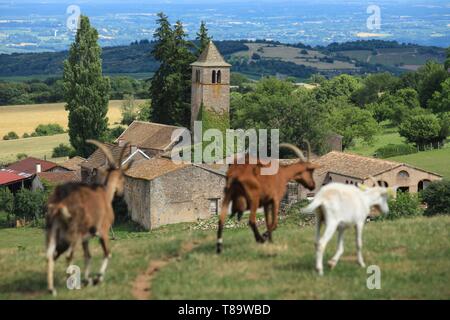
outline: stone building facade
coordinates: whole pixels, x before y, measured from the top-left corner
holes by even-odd
[[[203,107],[203,111],[210,112],[220,116],[229,117],[230,95],[230,64],[226,63],[218,50],[212,41],[202,53],[196,62],[191,64],[192,68],[191,111],[191,130],[193,127],[193,123],[201,118],[201,108]]]
[[[222,199],[225,185],[225,177],[224,170],[219,170],[208,167],[206,165],[176,164],[167,158],[161,157],[139,162],[126,173],[125,192],[125,197],[132,220],[138,223],[147,229],[151,230],[166,224],[185,222],[191,222],[218,214]]]
[[[313,197],[323,185],[333,182],[356,185],[363,184],[372,186],[372,181],[369,176],[375,177],[379,185],[389,187],[397,187],[398,191],[415,193],[420,191],[427,187],[430,182],[443,179],[441,175],[406,164],[388,160],[368,157],[347,153],[333,151],[312,161],[322,166],[314,172],[314,178],[316,182],[316,190],[311,191],[299,186],[298,198]]]

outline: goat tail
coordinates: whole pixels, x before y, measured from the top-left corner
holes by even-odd
[[[315,214],[315,210],[321,206],[322,205],[321,201],[317,198],[314,198],[312,202],[306,207],[302,209],[301,208],[301,213],[305,214],[309,214],[310,215]]]
[[[67,206],[66,206],[62,204],[51,204],[49,205],[48,206],[48,219],[52,220],[57,217],[59,216],[62,217],[63,221],[68,221],[71,217],[69,210],[68,210]]]

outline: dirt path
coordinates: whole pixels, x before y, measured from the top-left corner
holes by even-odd
[[[202,243],[212,240],[208,238],[201,241],[195,240],[182,243],[180,250],[177,255],[160,259],[150,261],[150,262],[145,272],[142,273],[137,276],[133,283],[132,292],[133,297],[138,300],[147,300],[152,298],[151,289],[152,281],[158,272],[160,270],[164,267],[169,264],[177,261],[181,259],[183,255],[187,254],[193,250]]]

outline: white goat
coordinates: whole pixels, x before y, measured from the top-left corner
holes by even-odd
[[[344,251],[343,235],[344,229],[350,226],[355,226],[356,230],[356,238],[357,258],[360,266],[365,267],[365,265],[362,254],[362,235],[364,224],[370,213],[372,207],[376,207],[386,215],[389,210],[387,200],[390,193],[390,189],[376,185],[372,188],[368,188],[364,190],[355,186],[338,183],[330,183],[322,188],[307,207],[302,210],[305,213],[316,213],[316,269],[320,275],[323,275],[323,254],[327,244],[337,229],[338,231],[338,246],[335,255],[327,262],[331,268],[334,268]],[[327,226],[322,236],[320,236],[320,231],[322,222]]]

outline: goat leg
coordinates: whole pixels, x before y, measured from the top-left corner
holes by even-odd
[[[255,239],[258,243],[264,243],[265,241],[265,239],[260,234],[256,224],[256,212],[257,208],[252,203],[252,206],[249,218],[249,225],[254,233]]]
[[[108,265],[109,259],[111,256],[109,249],[109,239],[107,235],[108,234],[105,235],[100,237],[100,241],[104,254],[104,258],[100,269],[99,274],[94,281],[94,285],[98,284],[104,280],[104,275],[106,271]]]
[[[224,201],[223,201],[221,210],[218,223],[217,239],[216,246],[216,251],[218,255],[222,252],[223,242],[222,234],[223,232],[223,228],[229,205],[231,197],[228,193],[227,194],[226,192]]]

